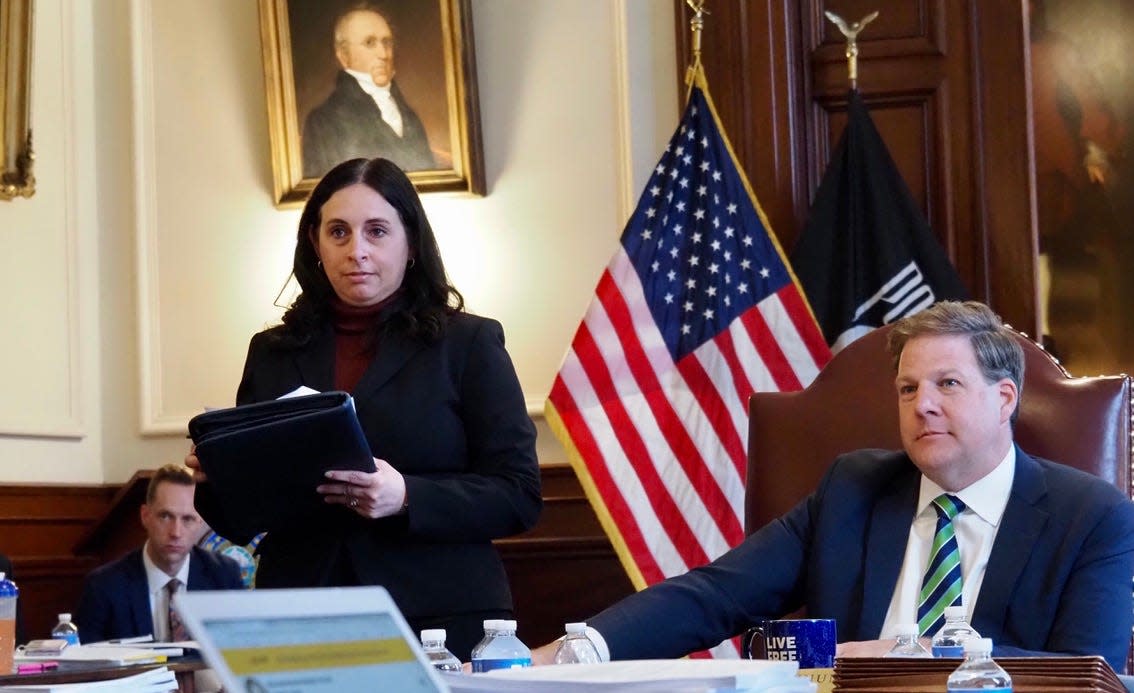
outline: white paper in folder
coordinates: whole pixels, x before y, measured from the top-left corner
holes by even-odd
[[[735,691],[747,693],[814,693],[816,684],[799,676],[797,663],[759,660],[696,660],[682,659],[621,661],[598,664],[571,664],[504,670],[472,675],[448,675],[444,678],[454,693],[500,693],[524,691],[528,693],[603,693],[607,692],[630,693],[707,693],[711,691]]]

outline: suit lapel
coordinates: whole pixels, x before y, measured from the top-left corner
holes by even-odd
[[[333,390],[334,383],[335,342],[333,328],[328,324],[312,341],[307,347],[298,351],[294,357],[295,365],[299,373],[299,379],[309,387],[322,392]]]
[[[150,602],[150,589],[141,553],[142,549],[137,552],[131,562],[126,593],[128,601],[129,616],[138,635],[151,634],[157,638],[154,628]]]
[[[1042,470],[1038,464],[1016,447],[1016,468],[1011,492],[990,555],[972,618],[974,623],[1003,623],[1015,587],[1026,565],[1034,544],[1044,529],[1049,515],[1040,502],[1047,492]]]
[[[395,375],[399,372],[413,356],[425,348],[424,344],[395,333],[389,333],[383,336],[379,344],[377,358],[373,359],[354,390],[353,395],[356,402],[361,402],[373,395]]]
[[[862,639],[875,639],[879,636],[902,565],[917,501],[920,476],[911,463],[908,473],[903,473],[878,500],[872,511],[867,536],[861,624],[858,635]]]

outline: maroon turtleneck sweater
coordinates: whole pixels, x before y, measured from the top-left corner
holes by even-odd
[[[335,336],[334,389],[352,393],[377,353],[378,344],[368,344],[368,334],[384,309],[395,296],[396,292],[379,303],[371,306],[357,307],[347,304],[336,298],[332,299],[332,319]]]

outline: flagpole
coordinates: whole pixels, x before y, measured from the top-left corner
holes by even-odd
[[[846,50],[845,54],[848,62],[848,74],[851,90],[857,90],[857,58],[858,54],[857,35],[872,21],[878,16],[879,12],[875,11],[865,16],[858,21],[849,24],[840,16],[830,11],[825,11],[825,16],[836,25],[847,40]]]
[[[701,52],[701,42],[704,23],[703,15],[710,13],[704,9],[707,0],[686,0],[686,4],[690,7],[694,14],[690,21],[690,26],[692,34],[692,62],[687,68],[685,79],[687,88],[686,101],[695,81],[695,76],[702,71]]]

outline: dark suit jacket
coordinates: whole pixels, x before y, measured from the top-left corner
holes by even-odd
[[[920,474],[905,453],[865,450],[838,457],[812,495],[711,564],[633,595],[587,621],[607,639],[613,658],[629,659],[678,656],[717,644],[760,619],[781,617],[806,604],[810,618],[836,618],[839,641],[878,639],[895,587],[918,497]],[[1130,580],[1134,574],[1134,505],[1109,483],[1071,468],[1028,456],[1017,449],[1015,477],[973,613],[972,625],[982,636],[993,638],[997,657],[1044,652],[1103,655],[1117,671],[1123,671],[1133,623]]]
[[[87,643],[113,639],[143,636],[154,632],[149,595],[149,586],[140,548],[115,561],[99,567],[87,576],[74,618],[82,642]],[[187,590],[244,589],[239,565],[231,558],[194,546],[191,551]]]
[[[303,169],[305,178],[319,178],[336,165],[349,159],[383,157],[392,161],[404,170],[411,171],[435,168],[435,163],[422,122],[405,100],[395,82],[391,82],[391,94],[402,116],[403,132],[401,137],[382,119],[381,111],[372,97],[362,90],[356,79],[344,71],[340,71],[337,76],[335,89],[326,100],[307,115],[302,135]]]
[[[475,611],[511,609],[511,595],[506,574],[491,540],[524,531],[537,521],[542,502],[533,426],[498,322],[466,314],[452,315],[440,340],[429,345],[394,335],[383,338],[372,362],[353,391],[355,407],[373,455],[393,465],[406,479],[408,513],[371,521],[344,507],[329,505],[304,527],[268,532],[258,549],[257,587],[297,587],[360,584],[385,585],[410,623]],[[275,348],[266,332],[253,336],[236,401],[241,404],[274,399],[302,385],[321,391],[333,390],[335,337],[329,325],[308,346],[294,351]],[[243,544],[251,537],[228,535],[222,509],[214,506],[208,483],[197,485],[197,508],[219,535]]]

